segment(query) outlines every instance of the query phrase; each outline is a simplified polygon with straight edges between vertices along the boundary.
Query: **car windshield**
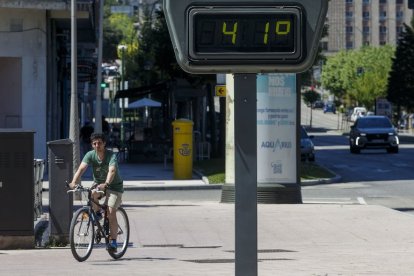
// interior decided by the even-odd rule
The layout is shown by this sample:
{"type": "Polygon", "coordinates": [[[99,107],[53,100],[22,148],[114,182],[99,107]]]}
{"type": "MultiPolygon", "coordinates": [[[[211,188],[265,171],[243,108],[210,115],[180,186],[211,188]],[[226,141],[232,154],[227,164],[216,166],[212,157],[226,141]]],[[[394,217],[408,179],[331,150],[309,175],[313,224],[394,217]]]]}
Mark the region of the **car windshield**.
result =
{"type": "Polygon", "coordinates": [[[392,125],[390,121],[385,118],[366,118],[358,120],[357,127],[362,128],[392,128],[392,125]]]}

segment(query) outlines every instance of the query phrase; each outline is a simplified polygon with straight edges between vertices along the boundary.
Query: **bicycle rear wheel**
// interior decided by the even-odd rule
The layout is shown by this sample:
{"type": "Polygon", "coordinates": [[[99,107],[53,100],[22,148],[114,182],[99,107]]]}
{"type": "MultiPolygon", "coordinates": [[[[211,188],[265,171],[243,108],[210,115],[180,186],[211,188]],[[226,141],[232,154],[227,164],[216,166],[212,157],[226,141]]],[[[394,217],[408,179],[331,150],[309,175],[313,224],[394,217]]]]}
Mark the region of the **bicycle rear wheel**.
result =
{"type": "Polygon", "coordinates": [[[116,252],[112,251],[108,251],[108,252],[112,258],[117,259],[122,257],[125,253],[127,249],[129,241],[130,230],[129,225],[129,220],[125,210],[121,207],[117,209],[117,211],[118,231],[117,241],[118,247],[116,252]]]}
{"type": "Polygon", "coordinates": [[[75,212],[71,222],[70,229],[70,245],[72,253],[75,259],[81,262],[85,261],[89,257],[91,253],[93,248],[94,236],[94,227],[92,219],[90,215],[88,207],[83,207],[75,212]]]}

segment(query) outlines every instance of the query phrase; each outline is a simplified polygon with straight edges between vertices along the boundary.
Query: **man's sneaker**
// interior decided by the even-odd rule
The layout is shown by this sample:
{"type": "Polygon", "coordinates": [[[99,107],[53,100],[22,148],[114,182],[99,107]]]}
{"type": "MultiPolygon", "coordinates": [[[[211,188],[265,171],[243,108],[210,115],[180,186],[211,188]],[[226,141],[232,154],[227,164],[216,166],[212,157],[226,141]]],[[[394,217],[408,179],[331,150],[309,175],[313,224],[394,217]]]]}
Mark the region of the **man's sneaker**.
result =
{"type": "Polygon", "coordinates": [[[116,240],[111,240],[111,241],[108,246],[108,251],[115,252],[117,252],[117,246],[118,248],[116,240]]]}

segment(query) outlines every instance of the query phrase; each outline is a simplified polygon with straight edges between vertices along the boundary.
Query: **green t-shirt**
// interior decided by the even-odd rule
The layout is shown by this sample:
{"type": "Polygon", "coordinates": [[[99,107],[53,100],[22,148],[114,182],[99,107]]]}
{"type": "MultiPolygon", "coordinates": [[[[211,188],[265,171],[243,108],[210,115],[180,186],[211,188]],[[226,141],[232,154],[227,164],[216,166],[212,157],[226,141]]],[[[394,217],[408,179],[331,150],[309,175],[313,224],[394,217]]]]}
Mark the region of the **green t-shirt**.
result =
{"type": "Polygon", "coordinates": [[[100,184],[105,182],[108,172],[110,166],[115,166],[116,172],[114,177],[111,183],[110,182],[108,188],[111,190],[122,193],[124,191],[123,186],[123,180],[120,178],[118,164],[116,156],[112,151],[105,149],[105,156],[103,161],[99,160],[97,154],[95,150],[90,151],[86,153],[82,161],[92,167],[93,174],[93,178],[94,182],[100,184]]]}

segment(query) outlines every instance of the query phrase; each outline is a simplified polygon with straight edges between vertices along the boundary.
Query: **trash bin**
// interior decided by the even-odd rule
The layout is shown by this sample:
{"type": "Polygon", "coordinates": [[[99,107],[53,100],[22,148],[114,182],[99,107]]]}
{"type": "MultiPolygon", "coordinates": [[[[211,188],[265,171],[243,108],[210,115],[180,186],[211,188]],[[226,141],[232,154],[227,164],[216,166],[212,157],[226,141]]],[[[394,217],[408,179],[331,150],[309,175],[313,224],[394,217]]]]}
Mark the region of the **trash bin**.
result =
{"type": "Polygon", "coordinates": [[[70,223],[73,212],[73,195],[67,193],[68,188],[64,185],[66,181],[71,181],[73,177],[73,142],[69,139],[63,139],[48,142],[48,153],[49,175],[49,211],[50,219],[49,223],[50,231],[50,239],[63,243],[68,243],[70,223]]]}
{"type": "Polygon", "coordinates": [[[179,119],[172,122],[173,129],[173,157],[174,179],[192,179],[193,153],[193,123],[191,120],[183,119],[179,119]]]}

